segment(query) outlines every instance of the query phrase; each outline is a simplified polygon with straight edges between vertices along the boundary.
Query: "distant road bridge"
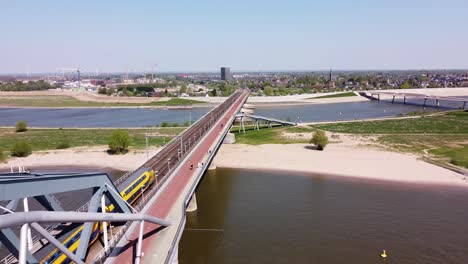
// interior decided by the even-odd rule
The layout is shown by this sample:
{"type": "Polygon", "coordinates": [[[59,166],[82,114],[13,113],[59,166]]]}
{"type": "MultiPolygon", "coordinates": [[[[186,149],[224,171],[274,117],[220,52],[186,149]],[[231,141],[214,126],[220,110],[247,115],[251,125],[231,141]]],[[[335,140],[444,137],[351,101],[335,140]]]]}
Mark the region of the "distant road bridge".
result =
{"type": "Polygon", "coordinates": [[[434,107],[440,107],[440,101],[460,102],[461,104],[460,108],[465,109],[468,98],[453,96],[444,96],[425,94],[421,93],[399,92],[377,91],[373,91],[369,92],[360,92],[361,95],[369,98],[375,100],[380,100],[382,96],[392,96],[392,103],[394,103],[397,98],[403,98],[403,103],[406,104],[410,98],[424,99],[423,106],[427,105],[428,101],[434,101],[434,107]]]}

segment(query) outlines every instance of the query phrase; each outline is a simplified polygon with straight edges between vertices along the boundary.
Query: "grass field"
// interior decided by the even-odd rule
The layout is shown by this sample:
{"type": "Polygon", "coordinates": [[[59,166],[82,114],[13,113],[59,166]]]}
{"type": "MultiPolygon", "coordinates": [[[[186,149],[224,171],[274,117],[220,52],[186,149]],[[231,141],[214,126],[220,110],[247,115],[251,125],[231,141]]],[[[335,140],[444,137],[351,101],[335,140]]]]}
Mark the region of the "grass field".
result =
{"type": "Polygon", "coordinates": [[[462,167],[468,168],[468,112],[460,111],[438,115],[414,119],[387,120],[381,121],[340,123],[332,124],[315,125],[314,127],[320,129],[332,132],[370,135],[379,135],[376,143],[385,145],[395,150],[406,152],[415,153],[424,156],[430,154],[430,158],[448,164],[448,163],[462,167]]]}
{"type": "Polygon", "coordinates": [[[346,133],[373,134],[428,134],[468,134],[468,112],[457,111],[442,115],[411,119],[387,120],[377,121],[355,122],[315,125],[313,127],[333,132],[346,133]]]}
{"type": "Polygon", "coordinates": [[[311,137],[306,137],[299,139],[289,139],[281,135],[284,133],[305,133],[309,132],[311,133],[315,130],[311,128],[295,127],[282,127],[280,126],[271,128],[263,127],[258,131],[251,128],[246,128],[246,133],[241,132],[240,134],[237,126],[230,130],[235,134],[236,138],[236,143],[243,144],[255,145],[268,144],[281,144],[304,143],[308,143],[311,137]]]}
{"type": "MultiPolygon", "coordinates": [[[[72,147],[87,146],[92,146],[107,145],[111,134],[114,129],[30,129],[26,132],[18,133],[14,132],[14,128],[2,128],[0,131],[0,151],[8,153],[14,143],[20,140],[24,140],[31,144],[33,151],[57,149],[60,144],[67,143],[72,147]]],[[[152,128],[147,131],[156,137],[149,138],[149,143],[151,146],[162,145],[184,130],[186,128],[152,128]]],[[[131,139],[130,148],[137,149],[145,149],[145,137],[146,129],[121,129],[129,132],[131,139]]]]}
{"type": "Polygon", "coordinates": [[[29,107],[118,107],[141,106],[180,106],[185,105],[200,104],[205,102],[180,98],[172,98],[167,101],[159,101],[148,103],[108,103],[100,102],[84,101],[78,100],[70,96],[55,95],[53,96],[25,96],[21,98],[16,97],[8,98],[0,98],[0,106],[29,107]]]}
{"type": "Polygon", "coordinates": [[[321,99],[332,98],[347,97],[358,96],[353,92],[348,92],[344,93],[341,93],[329,95],[326,95],[317,97],[309,98],[310,99],[321,99]]]}

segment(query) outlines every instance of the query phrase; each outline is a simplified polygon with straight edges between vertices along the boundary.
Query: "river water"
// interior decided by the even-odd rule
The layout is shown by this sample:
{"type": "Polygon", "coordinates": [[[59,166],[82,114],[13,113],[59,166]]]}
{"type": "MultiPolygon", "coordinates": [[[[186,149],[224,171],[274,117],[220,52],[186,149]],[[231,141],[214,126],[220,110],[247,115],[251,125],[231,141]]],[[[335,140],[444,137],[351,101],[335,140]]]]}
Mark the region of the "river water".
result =
{"type": "MultiPolygon", "coordinates": [[[[211,108],[194,108],[190,110],[174,110],[139,108],[0,108],[0,126],[14,126],[17,120],[25,120],[29,126],[40,127],[89,128],[104,127],[142,127],[160,125],[165,122],[182,124],[190,120],[195,121],[208,112],[211,108]]],[[[392,104],[382,101],[366,101],[360,102],[282,106],[258,106],[255,110],[255,114],[282,119],[298,120],[304,122],[347,120],[393,116],[416,110],[422,110],[423,106],[417,105],[392,104]]],[[[427,107],[428,111],[436,108],[427,107]]]]}
{"type": "Polygon", "coordinates": [[[188,213],[186,226],[179,248],[179,260],[181,264],[210,263],[341,263],[357,264],[370,263],[461,263],[467,263],[468,255],[468,212],[467,208],[468,194],[467,188],[443,187],[403,184],[338,177],[279,172],[225,169],[207,172],[196,192],[198,207],[196,212],[188,213]],[[382,249],[387,249],[388,257],[384,262],[379,255],[382,249]]]}
{"type": "MultiPolygon", "coordinates": [[[[432,106],[423,107],[421,102],[415,100],[407,104],[397,103],[392,104],[391,101],[385,100],[380,101],[348,102],[343,103],[323,104],[314,104],[290,106],[260,106],[255,108],[255,114],[262,116],[273,117],[278,119],[305,122],[334,121],[339,120],[350,120],[376,118],[387,117],[392,117],[413,111],[434,111],[438,109],[432,106]]],[[[455,103],[443,101],[439,109],[453,109],[457,107],[455,103]]]]}

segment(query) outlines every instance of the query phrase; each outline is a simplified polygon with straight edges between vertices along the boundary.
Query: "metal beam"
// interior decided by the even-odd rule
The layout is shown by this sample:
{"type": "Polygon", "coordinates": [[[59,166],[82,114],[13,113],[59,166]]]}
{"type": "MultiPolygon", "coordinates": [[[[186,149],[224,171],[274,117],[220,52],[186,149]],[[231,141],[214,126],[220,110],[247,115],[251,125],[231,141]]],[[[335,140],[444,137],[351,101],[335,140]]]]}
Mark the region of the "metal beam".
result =
{"type": "Polygon", "coordinates": [[[107,174],[103,173],[97,173],[93,174],[85,174],[53,175],[46,175],[39,177],[32,177],[36,175],[27,175],[24,177],[13,177],[6,179],[0,179],[0,200],[10,200],[19,199],[25,197],[33,197],[56,192],[67,192],[75,190],[85,189],[95,187],[99,187],[106,183],[111,186],[114,186],[107,174]]]}
{"type": "MultiPolygon", "coordinates": [[[[93,227],[95,223],[93,222],[88,222],[84,223],[82,232],[81,232],[79,245],[76,252],[76,256],[81,259],[84,260],[86,255],[89,242],[93,227]]],[[[94,193],[90,201],[88,208],[88,212],[91,213],[97,212],[100,204],[101,198],[103,192],[102,188],[94,188],[93,193],[94,193]]]]}
{"type": "Polygon", "coordinates": [[[85,263],[79,258],[75,255],[66,247],[59,241],[56,239],[37,223],[32,223],[31,226],[34,229],[41,235],[58,249],[62,252],[75,263],[81,264],[85,263]]]}
{"type": "Polygon", "coordinates": [[[8,203],[6,207],[7,209],[12,211],[16,211],[17,206],[19,202],[19,199],[16,199],[12,200],[8,203]]]}
{"type": "Polygon", "coordinates": [[[106,197],[110,202],[110,203],[114,205],[114,212],[127,213],[132,213],[130,209],[126,203],[125,202],[117,191],[111,191],[107,185],[105,185],[106,191],[104,191],[104,194],[106,197]]]}
{"type": "Polygon", "coordinates": [[[115,213],[108,213],[104,214],[100,213],[74,212],[62,212],[40,211],[31,211],[26,213],[22,212],[8,214],[0,216],[0,229],[3,229],[21,225],[28,223],[56,223],[69,222],[76,223],[104,221],[113,222],[140,221],[145,221],[164,226],[169,226],[170,222],[159,218],[138,213],[139,214],[115,213]]]}
{"type": "MultiPolygon", "coordinates": [[[[7,249],[18,259],[19,259],[20,246],[20,241],[14,232],[9,228],[5,228],[0,230],[0,240],[7,249]]],[[[26,261],[29,263],[38,263],[38,262],[34,256],[28,251],[26,255],[26,261]]]]}
{"type": "Polygon", "coordinates": [[[34,198],[43,206],[48,210],[51,211],[64,211],[64,210],[52,194],[45,194],[43,195],[35,196],[34,198]]]}

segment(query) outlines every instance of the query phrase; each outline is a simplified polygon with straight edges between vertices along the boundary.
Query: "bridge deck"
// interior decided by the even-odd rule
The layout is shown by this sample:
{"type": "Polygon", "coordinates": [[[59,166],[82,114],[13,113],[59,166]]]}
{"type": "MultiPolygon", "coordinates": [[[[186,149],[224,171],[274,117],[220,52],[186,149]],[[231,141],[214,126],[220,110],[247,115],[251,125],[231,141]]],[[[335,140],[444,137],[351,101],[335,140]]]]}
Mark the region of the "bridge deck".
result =
{"type": "Polygon", "coordinates": [[[398,92],[387,92],[383,91],[381,92],[368,92],[372,95],[381,95],[400,96],[409,97],[425,99],[435,99],[448,101],[467,102],[468,98],[452,96],[441,96],[425,94],[416,93],[398,92]]]}
{"type": "MultiPolygon", "coordinates": [[[[145,255],[142,259],[144,263],[161,263],[168,260],[168,249],[169,251],[175,238],[173,232],[178,230],[177,220],[182,221],[182,219],[173,219],[174,215],[181,214],[182,208],[176,205],[184,203],[187,190],[190,190],[197,175],[203,172],[196,168],[198,163],[206,162],[207,153],[214,154],[213,144],[222,141],[222,136],[229,128],[232,121],[249,94],[243,93],[238,99],[218,120],[212,128],[185,159],[181,162],[178,168],[168,180],[167,186],[158,194],[150,204],[143,209],[143,212],[148,215],[160,217],[166,219],[169,215],[173,225],[158,233],[154,231],[159,227],[151,224],[145,224],[144,229],[143,251],[145,255]],[[189,168],[191,164],[194,164],[194,169],[189,168]]],[[[116,249],[105,263],[133,263],[135,257],[134,251],[137,244],[138,232],[138,227],[136,224],[127,232],[125,241],[121,240],[116,249]]]]}

